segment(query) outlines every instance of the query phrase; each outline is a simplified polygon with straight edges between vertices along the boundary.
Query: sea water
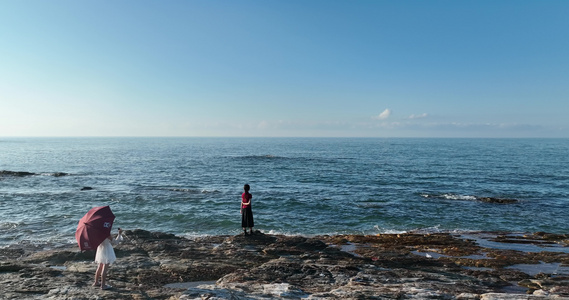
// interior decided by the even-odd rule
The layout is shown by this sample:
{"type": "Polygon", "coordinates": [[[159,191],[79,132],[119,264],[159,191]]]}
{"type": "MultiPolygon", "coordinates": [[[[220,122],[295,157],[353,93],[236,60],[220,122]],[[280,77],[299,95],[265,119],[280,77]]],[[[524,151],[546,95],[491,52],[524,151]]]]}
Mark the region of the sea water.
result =
{"type": "Polygon", "coordinates": [[[73,243],[78,220],[92,207],[110,205],[116,217],[114,228],[160,231],[183,236],[234,234],[240,233],[240,197],[244,183],[251,184],[255,228],[268,233],[313,235],[320,234],[362,233],[366,234],[404,232],[413,230],[466,232],[482,230],[497,231],[569,233],[569,139],[437,139],[371,138],[0,138],[0,170],[31,172],[29,176],[0,175],[0,247],[17,243],[73,243]],[[479,202],[478,197],[494,197],[520,200],[513,205],[479,202]]]}

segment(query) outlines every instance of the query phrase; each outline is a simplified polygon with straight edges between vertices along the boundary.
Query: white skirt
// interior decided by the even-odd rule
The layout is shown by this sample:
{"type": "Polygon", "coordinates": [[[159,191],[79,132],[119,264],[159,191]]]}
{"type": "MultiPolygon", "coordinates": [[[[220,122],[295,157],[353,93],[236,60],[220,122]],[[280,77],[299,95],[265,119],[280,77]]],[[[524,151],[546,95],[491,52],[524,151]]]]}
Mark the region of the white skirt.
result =
{"type": "Polygon", "coordinates": [[[97,263],[107,264],[111,264],[115,262],[116,260],[116,256],[113,248],[109,239],[105,239],[98,247],[96,252],[95,261],[97,263]]]}

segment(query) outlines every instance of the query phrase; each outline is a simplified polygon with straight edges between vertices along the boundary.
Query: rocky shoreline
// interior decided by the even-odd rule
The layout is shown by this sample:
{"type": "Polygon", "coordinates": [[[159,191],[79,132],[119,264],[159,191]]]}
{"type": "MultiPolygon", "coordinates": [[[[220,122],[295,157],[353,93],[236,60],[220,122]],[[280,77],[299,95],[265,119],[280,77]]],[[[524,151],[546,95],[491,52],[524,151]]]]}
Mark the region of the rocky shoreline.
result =
{"type": "Polygon", "coordinates": [[[569,236],[543,233],[525,234],[483,232],[466,235],[446,233],[412,233],[402,234],[317,236],[313,237],[272,235],[259,232],[249,236],[210,236],[189,239],[163,233],[139,230],[125,231],[127,240],[115,248],[118,260],[111,268],[109,279],[113,289],[104,291],[91,286],[95,269],[93,252],[80,252],[75,244],[50,248],[26,245],[14,245],[0,249],[0,299],[301,299],[561,299],[569,299],[569,236]]]}

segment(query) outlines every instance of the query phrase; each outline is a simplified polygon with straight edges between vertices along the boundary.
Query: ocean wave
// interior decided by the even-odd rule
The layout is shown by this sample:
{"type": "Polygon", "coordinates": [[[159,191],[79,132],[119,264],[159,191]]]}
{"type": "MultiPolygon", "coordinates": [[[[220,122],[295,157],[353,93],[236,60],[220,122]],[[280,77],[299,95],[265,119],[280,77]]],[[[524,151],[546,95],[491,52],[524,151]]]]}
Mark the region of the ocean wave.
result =
{"type": "MultiPolygon", "coordinates": [[[[242,234],[241,228],[235,228],[225,232],[216,234],[217,233],[212,233],[188,232],[179,235],[188,239],[196,239],[215,236],[235,235],[242,234]]],[[[255,228],[255,230],[268,235],[272,235],[295,236],[306,236],[305,234],[295,233],[283,230],[269,229],[268,230],[255,228]]]]}
{"type": "Polygon", "coordinates": [[[220,193],[220,191],[215,189],[211,190],[203,189],[196,189],[178,188],[172,188],[167,190],[178,192],[182,192],[196,194],[205,194],[216,193],[220,193]]]}
{"type": "Polygon", "coordinates": [[[378,225],[374,225],[376,226],[373,226],[375,233],[380,234],[400,234],[407,233],[407,231],[403,230],[398,230],[386,228],[381,227],[378,225]]]}
{"type": "Polygon", "coordinates": [[[382,208],[386,207],[386,204],[384,203],[372,203],[369,202],[365,203],[356,203],[355,205],[356,207],[365,208],[382,208]]]}
{"type": "Polygon", "coordinates": [[[242,159],[249,160],[264,160],[283,159],[290,159],[287,157],[274,155],[268,154],[264,154],[266,155],[249,155],[233,157],[232,158],[242,159]]]}
{"type": "Polygon", "coordinates": [[[442,197],[442,198],[450,200],[475,200],[478,198],[475,196],[468,195],[450,194],[444,194],[440,196],[442,197]]]}
{"type": "Polygon", "coordinates": [[[439,194],[435,195],[429,194],[421,194],[422,197],[427,198],[433,198],[449,200],[476,200],[479,198],[478,197],[470,195],[464,195],[449,193],[445,193],[443,194],[439,194]]]}
{"type": "Polygon", "coordinates": [[[201,193],[201,190],[197,189],[185,188],[157,188],[157,190],[166,190],[170,191],[188,193],[197,194],[201,193]]]}
{"type": "Polygon", "coordinates": [[[140,192],[145,191],[143,192],[158,191],[165,191],[185,193],[194,194],[210,194],[221,193],[221,191],[214,189],[192,188],[179,187],[163,186],[139,186],[132,190],[135,192],[140,192]]]}
{"type": "Polygon", "coordinates": [[[283,156],[268,154],[262,155],[256,155],[234,156],[228,158],[243,160],[267,161],[284,161],[311,162],[332,163],[332,164],[336,163],[340,160],[350,160],[350,158],[332,158],[318,157],[296,156],[289,157],[287,156],[283,156]]]}
{"type": "Polygon", "coordinates": [[[448,193],[437,195],[424,194],[420,196],[427,198],[434,198],[448,200],[457,200],[478,201],[487,203],[504,204],[508,204],[519,203],[521,200],[511,198],[495,197],[478,196],[466,195],[448,193]]]}
{"type": "Polygon", "coordinates": [[[434,226],[418,228],[406,230],[398,230],[386,228],[382,228],[378,226],[374,226],[374,230],[381,234],[432,234],[438,233],[461,234],[472,234],[479,233],[481,230],[474,230],[463,228],[465,229],[446,229],[441,227],[443,226],[439,224],[434,226]]]}
{"type": "Polygon", "coordinates": [[[3,222],[1,223],[0,224],[0,229],[4,230],[8,230],[17,228],[20,224],[19,223],[9,222],[3,222]]]}
{"type": "Polygon", "coordinates": [[[280,230],[271,229],[269,230],[259,230],[262,232],[266,234],[272,235],[276,235],[293,236],[302,236],[302,234],[293,232],[280,230]]]}

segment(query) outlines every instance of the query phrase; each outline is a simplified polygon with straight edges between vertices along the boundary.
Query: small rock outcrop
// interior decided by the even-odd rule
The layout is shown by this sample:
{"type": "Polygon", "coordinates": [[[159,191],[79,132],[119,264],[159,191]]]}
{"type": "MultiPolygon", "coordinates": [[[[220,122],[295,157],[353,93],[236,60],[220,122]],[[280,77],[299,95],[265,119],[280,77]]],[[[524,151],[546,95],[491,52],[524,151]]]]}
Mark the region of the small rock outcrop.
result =
{"type": "Polygon", "coordinates": [[[9,176],[20,177],[36,175],[35,173],[20,171],[11,171],[3,170],[1,171],[0,172],[0,176],[9,176]]]}
{"type": "Polygon", "coordinates": [[[52,176],[57,177],[67,176],[70,174],[68,173],[62,172],[48,173],[44,173],[40,174],[31,172],[21,171],[13,171],[3,170],[1,171],[0,172],[0,177],[24,177],[28,176],[41,175],[43,174],[52,176]]]}
{"type": "Polygon", "coordinates": [[[517,203],[520,201],[516,199],[503,198],[487,197],[478,197],[477,199],[480,201],[487,203],[509,204],[517,203]]]}

